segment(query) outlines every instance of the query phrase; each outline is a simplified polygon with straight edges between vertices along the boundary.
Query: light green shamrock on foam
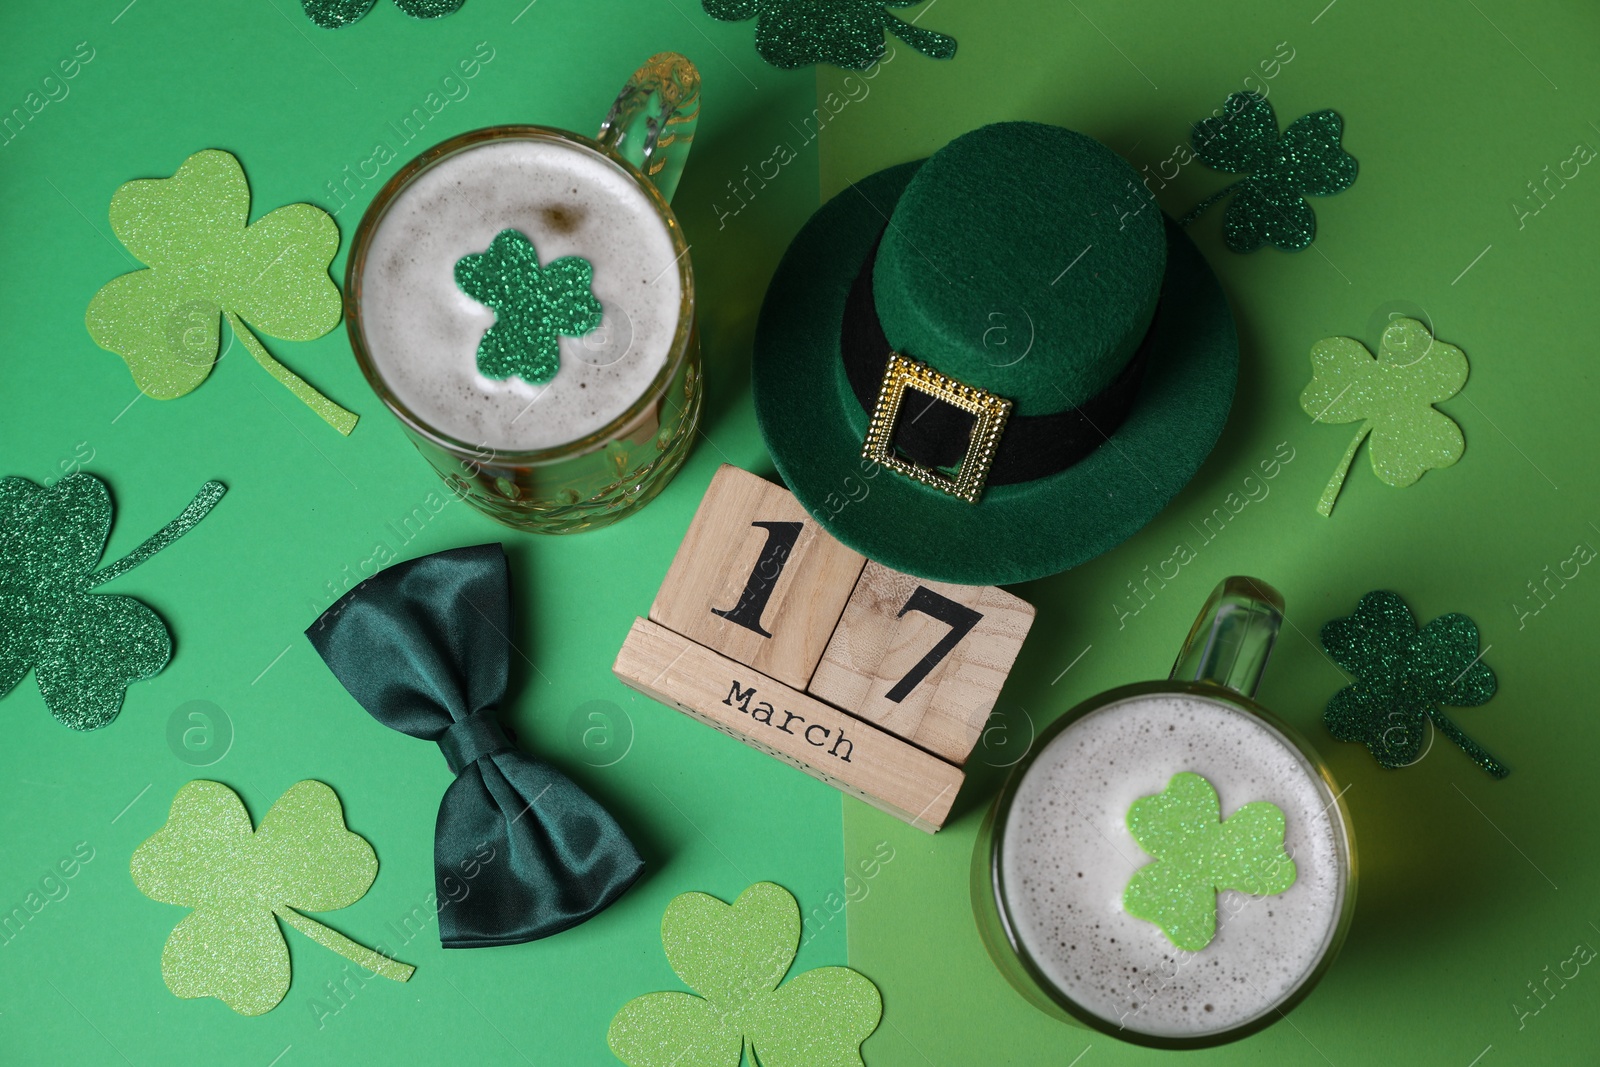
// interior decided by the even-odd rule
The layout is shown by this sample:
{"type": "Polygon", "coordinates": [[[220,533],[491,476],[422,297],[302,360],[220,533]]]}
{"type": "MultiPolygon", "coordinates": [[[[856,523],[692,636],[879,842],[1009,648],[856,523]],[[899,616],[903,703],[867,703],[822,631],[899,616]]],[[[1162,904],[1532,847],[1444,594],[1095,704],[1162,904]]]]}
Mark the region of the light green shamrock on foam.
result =
{"type": "Polygon", "coordinates": [[[738,1067],[747,1048],[751,1063],[766,1067],[862,1067],[859,1045],[878,1027],[882,1000],[873,982],[847,967],[824,967],[802,973],[780,986],[795,957],[801,935],[801,916],[794,896],[778,885],[762,881],[746,889],[731,906],[702,892],[682,893],[668,905],[662,923],[662,940],[667,959],[679,978],[702,995],[658,991],[629,1001],[613,1019],[607,1038],[614,1053],[630,1067],[738,1067]]]}
{"type": "Polygon", "coordinates": [[[1224,822],[1221,818],[1219,797],[1212,785],[1198,774],[1181,772],[1172,777],[1164,792],[1135,800],[1126,817],[1128,829],[1141,848],[1156,859],[1135,872],[1124,891],[1123,906],[1130,915],[1157,924],[1177,948],[1194,953],[1208,946],[1216,931],[1216,892],[1227,888],[1259,896],[1282,894],[1294,884],[1297,867],[1284,851],[1285,817],[1277,805],[1262,801],[1247,803],[1224,822]]]}

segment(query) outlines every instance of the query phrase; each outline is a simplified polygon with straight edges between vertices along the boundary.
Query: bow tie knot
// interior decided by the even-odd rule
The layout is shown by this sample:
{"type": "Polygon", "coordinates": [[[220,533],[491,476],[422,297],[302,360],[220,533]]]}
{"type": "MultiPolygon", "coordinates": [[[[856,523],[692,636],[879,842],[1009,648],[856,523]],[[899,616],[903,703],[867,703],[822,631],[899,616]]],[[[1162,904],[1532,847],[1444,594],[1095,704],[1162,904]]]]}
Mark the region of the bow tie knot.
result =
{"type": "Polygon", "coordinates": [[[485,757],[514,750],[503,728],[496,717],[496,709],[491,707],[480,710],[452,724],[437,741],[453,776],[458,775],[467,767],[485,757]]]}

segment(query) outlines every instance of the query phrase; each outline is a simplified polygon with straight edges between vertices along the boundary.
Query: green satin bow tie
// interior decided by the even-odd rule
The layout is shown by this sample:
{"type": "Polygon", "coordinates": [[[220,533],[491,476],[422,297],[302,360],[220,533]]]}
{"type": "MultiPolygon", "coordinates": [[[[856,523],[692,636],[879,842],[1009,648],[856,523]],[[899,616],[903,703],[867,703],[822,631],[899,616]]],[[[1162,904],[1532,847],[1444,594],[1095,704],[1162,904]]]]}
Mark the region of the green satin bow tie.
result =
{"type": "Polygon", "coordinates": [[[434,856],[441,944],[447,948],[507,945],[543,938],[588,920],[616,900],[639,876],[643,861],[611,815],[561,772],[512,746],[495,717],[506,691],[510,644],[509,574],[501,545],[491,544],[445,551],[392,566],[347,592],[305,632],[344,688],[377,720],[409,735],[438,743],[455,778],[444,794],[437,819],[434,856]],[[449,892],[469,878],[470,893],[449,892]]]}

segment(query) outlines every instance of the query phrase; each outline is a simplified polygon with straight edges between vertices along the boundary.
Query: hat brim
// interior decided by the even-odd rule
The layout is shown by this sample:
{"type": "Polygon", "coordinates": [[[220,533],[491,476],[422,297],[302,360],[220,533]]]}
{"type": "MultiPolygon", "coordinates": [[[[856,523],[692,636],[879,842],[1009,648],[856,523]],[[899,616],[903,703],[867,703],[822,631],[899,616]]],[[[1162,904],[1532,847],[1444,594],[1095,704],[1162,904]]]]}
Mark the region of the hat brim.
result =
{"type": "Polygon", "coordinates": [[[1233,318],[1217,280],[1193,243],[1170,219],[1166,220],[1169,259],[1140,390],[1125,421],[1094,453],[1063,471],[1034,481],[988,488],[974,505],[862,459],[867,416],[847,382],[840,350],[841,321],[848,291],[922,160],[878,171],[835,196],[808,221],[788,248],[770,283],[756,330],[752,376],[756,420],[779,473],[807,510],[836,539],[881,564],[925,579],[965,584],[1011,584],[1068,570],[1111,549],[1145,526],[1194,475],[1222,432],[1232,402],[1238,370],[1238,343],[1233,318]]]}

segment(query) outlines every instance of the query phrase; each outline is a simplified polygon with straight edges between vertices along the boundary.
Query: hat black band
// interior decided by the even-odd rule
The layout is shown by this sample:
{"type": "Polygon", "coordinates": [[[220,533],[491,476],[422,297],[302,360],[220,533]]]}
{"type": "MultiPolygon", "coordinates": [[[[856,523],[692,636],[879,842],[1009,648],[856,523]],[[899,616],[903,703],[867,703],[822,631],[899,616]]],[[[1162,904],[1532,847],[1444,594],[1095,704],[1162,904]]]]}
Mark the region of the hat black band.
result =
{"type": "MultiPolygon", "coordinates": [[[[1028,416],[1010,415],[985,481],[990,486],[1027,482],[1060,472],[1089,456],[1121,425],[1133,404],[1154,333],[1153,322],[1136,352],[1106,387],[1081,405],[1055,413],[1028,416]]],[[[865,413],[874,411],[891,348],[876,311],[871,280],[881,234],[856,277],[848,295],[841,323],[841,352],[849,383],[865,413]]],[[[894,449],[925,468],[953,468],[965,458],[974,421],[973,416],[941,400],[909,389],[891,441],[894,449]]],[[[916,353],[902,353],[913,358],[922,358],[916,353]]]]}

